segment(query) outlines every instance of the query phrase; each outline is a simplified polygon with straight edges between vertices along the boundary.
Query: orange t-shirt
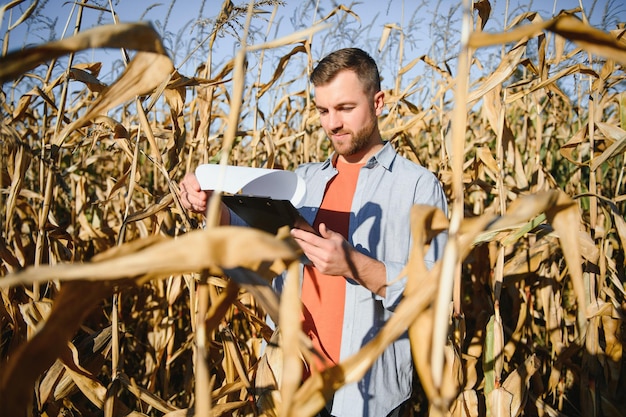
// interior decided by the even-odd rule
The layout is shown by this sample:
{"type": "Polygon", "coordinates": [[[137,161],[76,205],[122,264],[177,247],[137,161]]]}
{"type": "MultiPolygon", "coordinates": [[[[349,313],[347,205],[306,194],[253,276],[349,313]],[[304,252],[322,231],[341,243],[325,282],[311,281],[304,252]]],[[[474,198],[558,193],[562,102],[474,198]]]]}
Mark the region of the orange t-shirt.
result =
{"type": "MultiPolygon", "coordinates": [[[[322,370],[326,367],[339,362],[344,311],[346,284],[346,278],[322,274],[313,265],[305,266],[302,288],[303,318],[303,330],[311,339],[315,347],[324,359],[316,358],[316,366],[318,370],[322,370]]],[[[325,223],[328,229],[338,232],[347,239],[352,201],[360,169],[364,164],[353,165],[341,162],[337,158],[336,167],[339,173],[329,182],[314,223],[314,229],[319,230],[319,223],[325,223]]]]}

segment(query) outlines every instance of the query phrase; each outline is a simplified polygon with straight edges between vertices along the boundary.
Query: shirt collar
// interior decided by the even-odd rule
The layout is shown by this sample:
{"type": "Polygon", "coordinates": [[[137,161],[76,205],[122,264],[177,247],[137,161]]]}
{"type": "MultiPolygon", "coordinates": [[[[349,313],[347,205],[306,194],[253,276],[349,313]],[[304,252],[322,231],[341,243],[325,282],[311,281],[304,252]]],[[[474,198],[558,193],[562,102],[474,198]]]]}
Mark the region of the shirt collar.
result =
{"type": "MultiPolygon", "coordinates": [[[[395,157],[396,153],[391,144],[387,141],[381,149],[368,160],[364,167],[367,168],[372,168],[378,164],[382,165],[386,170],[390,170],[393,160],[395,157]]],[[[332,168],[333,166],[332,162],[337,155],[334,151],[322,164],[322,169],[332,168]]]]}

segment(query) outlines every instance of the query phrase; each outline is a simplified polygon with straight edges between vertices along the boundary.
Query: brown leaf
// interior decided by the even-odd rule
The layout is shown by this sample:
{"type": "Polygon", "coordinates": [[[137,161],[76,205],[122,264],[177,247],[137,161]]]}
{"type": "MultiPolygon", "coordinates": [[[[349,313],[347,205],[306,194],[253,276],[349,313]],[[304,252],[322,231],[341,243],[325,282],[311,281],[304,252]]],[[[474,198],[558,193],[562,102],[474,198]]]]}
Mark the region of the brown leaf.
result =
{"type": "Polygon", "coordinates": [[[469,93],[467,100],[467,103],[472,103],[486,95],[491,90],[499,86],[514,73],[522,59],[526,51],[527,43],[525,42],[521,42],[516,45],[506,54],[496,70],[493,71],[479,86],[469,93]]]}
{"type": "Polygon", "coordinates": [[[88,72],[78,68],[74,67],[70,69],[70,77],[87,85],[90,90],[96,92],[102,92],[107,86],[99,80],[94,76],[88,72]]]}
{"type": "Polygon", "coordinates": [[[479,401],[477,393],[475,390],[465,390],[460,393],[456,400],[451,407],[450,412],[452,417],[480,417],[479,401]]]}
{"type": "Polygon", "coordinates": [[[496,34],[488,34],[484,32],[475,32],[470,35],[469,46],[473,48],[504,44],[534,37],[544,30],[548,30],[574,42],[587,51],[605,58],[612,59],[626,66],[626,46],[610,34],[597,29],[583,22],[571,14],[563,13],[547,21],[542,21],[519,27],[510,31],[496,34]]]}
{"type": "Polygon", "coordinates": [[[491,3],[487,0],[480,0],[472,4],[474,10],[478,10],[479,17],[478,21],[481,31],[483,30],[490,16],[491,12],[491,3]]]}
{"type": "Polygon", "coordinates": [[[72,53],[91,48],[125,48],[165,55],[166,53],[158,34],[151,25],[140,23],[121,23],[119,24],[98,26],[61,41],[56,41],[14,52],[0,58],[0,84],[10,80],[30,70],[43,63],[66,54],[72,53]]]}
{"type": "Polygon", "coordinates": [[[170,58],[165,55],[149,52],[138,52],[131,61],[120,78],[100,94],[86,113],[65,128],[53,141],[53,145],[60,145],[72,132],[98,116],[102,115],[113,107],[136,97],[149,93],[165,81],[173,72],[174,68],[170,58]]]}
{"type": "Polygon", "coordinates": [[[541,365],[541,361],[537,358],[535,354],[531,354],[519,367],[509,374],[503,383],[502,388],[513,395],[511,406],[511,416],[518,416],[519,414],[524,408],[527,398],[530,379],[539,369],[541,365]]]}
{"type": "Polygon", "coordinates": [[[22,344],[12,355],[9,361],[2,366],[0,378],[0,397],[4,399],[0,404],[0,414],[9,416],[19,416],[24,415],[25,409],[24,404],[29,404],[32,396],[32,388],[35,384],[35,380],[61,355],[80,324],[93,308],[97,307],[99,300],[112,294],[113,286],[106,282],[76,282],[63,285],[54,303],[50,316],[43,327],[26,343],[22,344]]]}
{"type": "Polygon", "coordinates": [[[64,281],[71,280],[79,280],[104,281],[135,277],[152,278],[199,271],[205,269],[212,269],[218,274],[222,268],[233,268],[239,266],[245,266],[253,270],[261,263],[266,261],[299,259],[293,247],[269,234],[254,229],[231,226],[225,226],[202,230],[192,231],[176,239],[160,237],[135,241],[111,249],[97,257],[91,263],[79,264],[60,264],[52,266],[31,267],[21,272],[9,275],[0,281],[0,287],[6,288],[20,284],[26,285],[56,279],[64,281]],[[255,251],[242,251],[241,247],[255,247],[255,251]]]}
{"type": "Polygon", "coordinates": [[[261,96],[271,88],[284,72],[289,62],[292,57],[299,53],[306,53],[307,50],[303,44],[301,44],[296,46],[288,53],[280,58],[279,62],[276,66],[271,80],[264,84],[260,85],[256,96],[261,96]]]}
{"type": "Polygon", "coordinates": [[[578,329],[580,334],[584,334],[587,322],[587,306],[582,273],[582,259],[580,251],[580,246],[578,242],[578,235],[581,220],[578,211],[578,206],[564,193],[559,190],[557,203],[546,211],[546,215],[549,223],[553,226],[557,233],[567,265],[569,272],[569,276],[572,282],[578,305],[578,329]]]}

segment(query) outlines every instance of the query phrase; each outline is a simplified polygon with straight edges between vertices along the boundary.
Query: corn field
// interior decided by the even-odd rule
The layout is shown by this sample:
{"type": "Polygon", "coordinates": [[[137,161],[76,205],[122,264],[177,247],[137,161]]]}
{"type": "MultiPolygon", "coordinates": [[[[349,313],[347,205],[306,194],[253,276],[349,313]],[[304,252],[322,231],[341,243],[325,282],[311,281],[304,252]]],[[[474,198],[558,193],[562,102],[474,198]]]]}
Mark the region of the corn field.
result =
{"type": "Polygon", "coordinates": [[[153,24],[120,22],[111,2],[77,1],[72,7],[72,34],[10,52],[6,43],[15,28],[37,18],[38,1],[15,0],[0,8],[4,40],[0,69],[1,94],[0,155],[0,416],[314,416],[340,386],[359,380],[384,348],[408,329],[417,376],[408,416],[626,416],[625,298],[626,196],[626,29],[624,22],[606,30],[591,25],[583,7],[544,17],[534,11],[515,14],[496,30],[490,30],[490,0],[462,4],[453,61],[403,52],[414,31],[390,24],[377,41],[379,55],[394,62],[395,80],[385,79],[386,111],[380,120],[382,133],[404,156],[427,167],[440,178],[449,199],[449,215],[428,207],[414,206],[410,227],[414,244],[405,270],[408,280],[404,298],[382,332],[355,356],[302,382],[290,370],[313,357],[300,331],[297,268],[300,252],[287,233],[269,234],[248,228],[217,226],[219,195],[213,196],[206,218],[181,209],[177,182],[201,162],[290,169],[304,162],[324,160],[330,151],[307,86],[307,73],[321,57],[317,53],[343,23],[359,20],[350,6],[338,6],[311,21],[311,25],[278,39],[251,31],[255,24],[270,33],[283,2],[267,0],[234,5],[230,0],[213,9],[202,45],[189,54],[199,65],[185,74],[153,24]],[[120,49],[122,66],[111,82],[102,82],[103,63],[86,60],[90,48],[120,49]],[[429,271],[421,261],[432,237],[443,231],[450,236],[442,259],[429,271]],[[240,33],[235,54],[226,62],[215,64],[213,53],[233,30],[240,33]],[[271,277],[287,270],[289,284],[280,296],[271,289],[271,277]],[[84,14],[106,14],[111,23],[84,29],[84,14]],[[265,323],[267,314],[281,327],[280,336],[265,323]]]}

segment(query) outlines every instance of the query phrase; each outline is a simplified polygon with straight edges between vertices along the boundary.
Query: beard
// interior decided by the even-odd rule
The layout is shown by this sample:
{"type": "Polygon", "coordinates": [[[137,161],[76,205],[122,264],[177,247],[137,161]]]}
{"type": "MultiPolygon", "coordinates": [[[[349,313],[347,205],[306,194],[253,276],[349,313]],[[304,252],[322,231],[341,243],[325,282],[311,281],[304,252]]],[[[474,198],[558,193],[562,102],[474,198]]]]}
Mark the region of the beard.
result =
{"type": "Polygon", "coordinates": [[[338,134],[349,134],[349,139],[337,141],[338,140],[333,139],[332,132],[327,134],[330,138],[336,153],[343,156],[352,156],[368,148],[374,136],[375,128],[374,118],[372,121],[357,131],[343,130],[333,133],[338,134]]]}

